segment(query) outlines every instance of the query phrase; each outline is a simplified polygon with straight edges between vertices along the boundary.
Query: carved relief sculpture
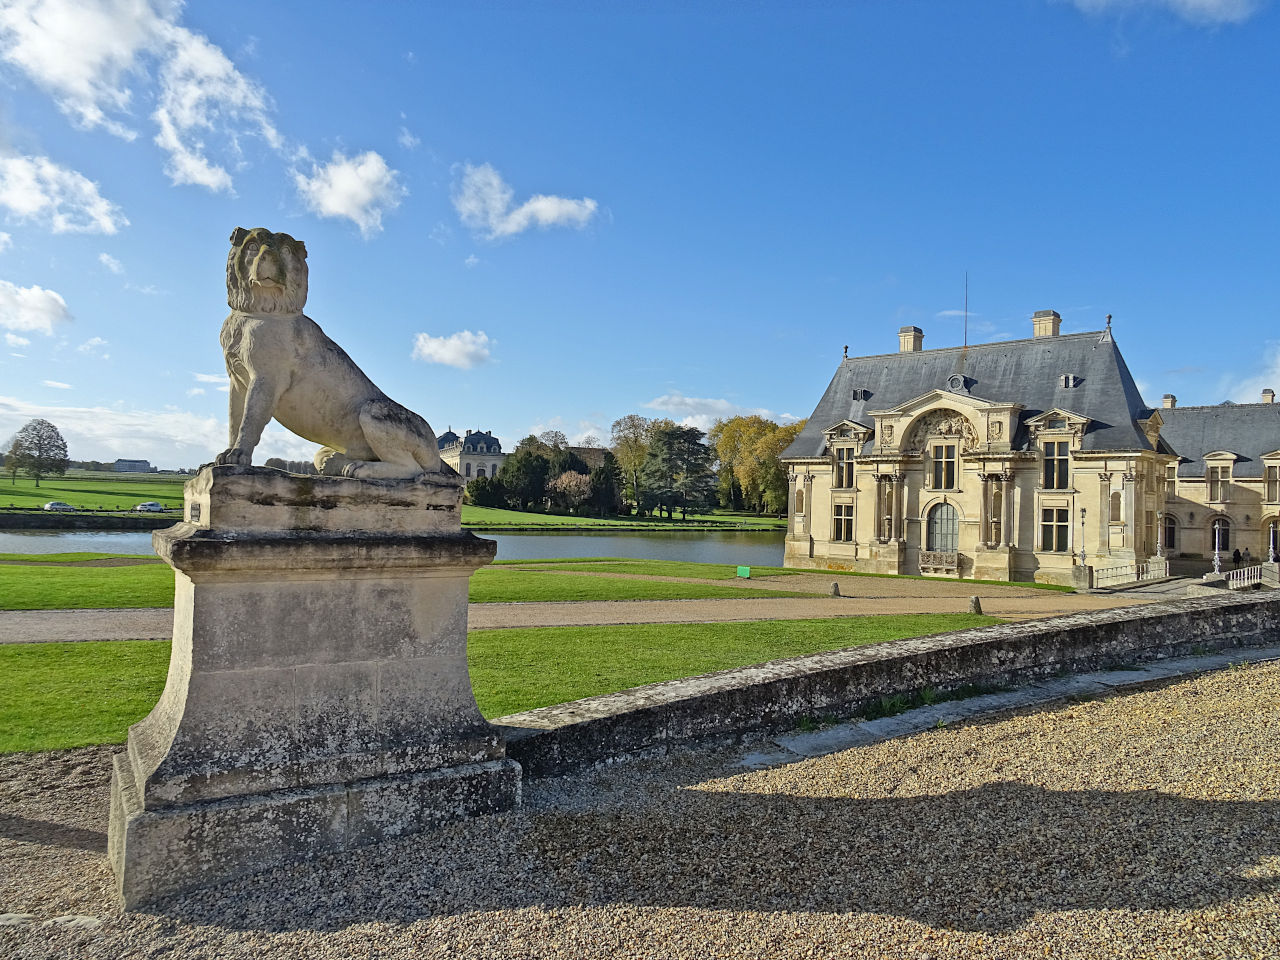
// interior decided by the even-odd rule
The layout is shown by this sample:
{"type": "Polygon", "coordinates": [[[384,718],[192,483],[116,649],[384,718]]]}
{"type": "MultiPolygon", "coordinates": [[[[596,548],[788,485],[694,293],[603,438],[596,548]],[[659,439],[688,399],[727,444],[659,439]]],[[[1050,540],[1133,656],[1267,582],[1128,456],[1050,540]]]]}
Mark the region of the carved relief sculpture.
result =
{"type": "Polygon", "coordinates": [[[384,479],[408,479],[442,471],[436,436],[426,420],[387,397],[315,322],[302,313],[309,287],[305,245],[290,236],[263,228],[235,229],[226,268],[229,314],[219,336],[230,378],[229,448],[218,455],[215,463],[249,466],[264,429],[273,417],[292,432],[322,445],[314,463],[323,475],[384,479]]]}
{"type": "Polygon", "coordinates": [[[913,451],[922,450],[929,436],[938,436],[957,439],[963,452],[971,452],[978,443],[977,433],[969,420],[961,414],[946,410],[933,410],[922,415],[914,422],[905,447],[913,451]]]}
{"type": "Polygon", "coordinates": [[[995,419],[988,421],[987,436],[988,442],[993,442],[1001,440],[1003,435],[1003,421],[995,419]]]}

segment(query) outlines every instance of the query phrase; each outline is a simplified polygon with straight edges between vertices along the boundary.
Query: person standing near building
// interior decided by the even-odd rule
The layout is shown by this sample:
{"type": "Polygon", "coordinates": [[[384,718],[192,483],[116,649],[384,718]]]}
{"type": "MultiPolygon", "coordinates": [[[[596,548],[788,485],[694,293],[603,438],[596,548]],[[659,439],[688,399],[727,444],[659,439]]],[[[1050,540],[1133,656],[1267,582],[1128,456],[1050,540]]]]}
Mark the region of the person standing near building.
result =
{"type": "Polygon", "coordinates": [[[1233,568],[1235,569],[1239,569],[1241,562],[1242,556],[1238,547],[1233,552],[1232,556],[1233,568]]]}

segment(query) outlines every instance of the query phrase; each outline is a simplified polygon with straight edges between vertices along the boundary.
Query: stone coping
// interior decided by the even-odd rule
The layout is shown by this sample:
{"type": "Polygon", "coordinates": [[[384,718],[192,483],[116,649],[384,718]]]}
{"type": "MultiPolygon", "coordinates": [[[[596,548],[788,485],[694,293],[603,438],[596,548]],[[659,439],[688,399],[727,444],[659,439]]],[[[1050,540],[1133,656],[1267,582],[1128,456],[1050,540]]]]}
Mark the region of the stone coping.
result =
{"type": "Polygon", "coordinates": [[[820,653],[655,684],[499,718],[508,738],[508,755],[521,763],[527,777],[551,776],[630,755],[705,738],[734,737],[754,730],[786,728],[805,717],[850,716],[883,697],[914,694],[928,688],[944,693],[970,685],[1004,686],[1164,657],[1243,646],[1266,646],[1280,642],[1280,597],[1270,593],[1190,599],[1063,616],[1054,619],[1000,625],[820,653]]]}

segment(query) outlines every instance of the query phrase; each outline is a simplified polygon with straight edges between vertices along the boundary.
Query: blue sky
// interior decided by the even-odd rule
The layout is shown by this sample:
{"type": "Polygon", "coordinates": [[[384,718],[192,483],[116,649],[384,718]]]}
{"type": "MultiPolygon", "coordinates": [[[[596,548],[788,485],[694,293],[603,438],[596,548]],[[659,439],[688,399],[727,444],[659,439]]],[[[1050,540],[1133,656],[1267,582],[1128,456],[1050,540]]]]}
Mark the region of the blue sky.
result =
{"type": "MultiPolygon", "coordinates": [[[[422,413],[437,430],[491,429],[507,444],[546,428],[607,439],[610,422],[631,411],[708,426],[715,417],[757,411],[778,419],[809,414],[848,343],[852,356],[896,350],[899,325],[922,326],[927,348],[961,343],[965,272],[969,273],[970,341],[1027,337],[1035,309],[1058,309],[1066,332],[1101,329],[1106,315],[1149,404],[1171,391],[1184,404],[1255,399],[1265,385],[1280,389],[1277,157],[1280,153],[1280,12],[1267,0],[1004,0],[820,3],[274,3],[247,7],[140,0],[0,0],[0,441],[35,415],[59,425],[76,460],[143,456],[164,467],[196,466],[225,446],[226,392],[219,345],[227,239],[234,226],[268,226],[306,241],[312,278],[307,312],[394,398],[422,413]]],[[[273,426],[256,456],[309,457],[314,447],[273,426]]]]}

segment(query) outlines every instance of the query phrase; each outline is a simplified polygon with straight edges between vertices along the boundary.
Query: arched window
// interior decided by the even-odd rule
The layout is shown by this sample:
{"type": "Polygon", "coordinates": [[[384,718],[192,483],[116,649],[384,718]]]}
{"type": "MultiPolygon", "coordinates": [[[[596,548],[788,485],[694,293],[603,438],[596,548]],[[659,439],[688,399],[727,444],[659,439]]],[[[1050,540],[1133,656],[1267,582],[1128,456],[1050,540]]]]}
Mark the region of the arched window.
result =
{"type": "Polygon", "coordinates": [[[1169,513],[1164,516],[1163,542],[1162,546],[1165,551],[1173,551],[1177,549],[1177,522],[1175,517],[1169,513]]]}
{"type": "Polygon", "coordinates": [[[498,470],[498,463],[492,463],[490,469],[490,477],[496,477],[498,470]]]}
{"type": "Polygon", "coordinates": [[[1110,496],[1110,522],[1117,523],[1122,522],[1122,500],[1120,491],[1113,491],[1110,496]]]}
{"type": "Polygon", "coordinates": [[[484,478],[486,475],[486,468],[482,465],[477,468],[477,478],[484,478]]]}
{"type": "Polygon", "coordinates": [[[472,473],[472,465],[469,461],[465,465],[465,477],[471,477],[472,473]]]}
{"type": "Polygon", "coordinates": [[[800,515],[804,513],[804,490],[798,488],[795,492],[795,496],[794,500],[795,506],[794,512],[796,515],[800,515]]]}
{"type": "Polygon", "coordinates": [[[1209,525],[1209,553],[1212,554],[1216,550],[1226,553],[1231,551],[1230,524],[1228,519],[1224,517],[1214,518],[1209,525]]]}
{"type": "Polygon", "coordinates": [[[949,503],[938,503],[930,510],[927,517],[926,549],[930,551],[947,552],[956,552],[958,548],[958,515],[954,506],[949,503]]]}

